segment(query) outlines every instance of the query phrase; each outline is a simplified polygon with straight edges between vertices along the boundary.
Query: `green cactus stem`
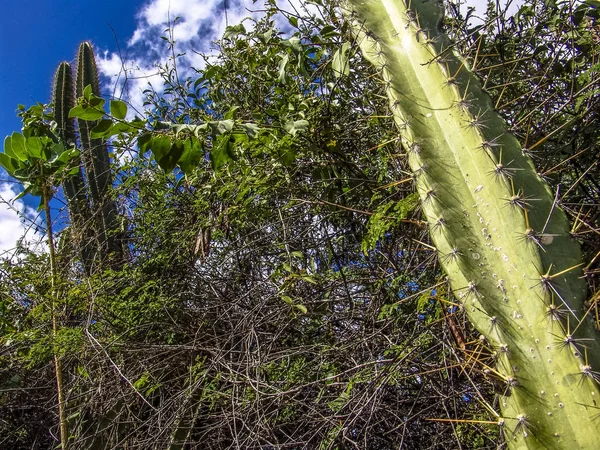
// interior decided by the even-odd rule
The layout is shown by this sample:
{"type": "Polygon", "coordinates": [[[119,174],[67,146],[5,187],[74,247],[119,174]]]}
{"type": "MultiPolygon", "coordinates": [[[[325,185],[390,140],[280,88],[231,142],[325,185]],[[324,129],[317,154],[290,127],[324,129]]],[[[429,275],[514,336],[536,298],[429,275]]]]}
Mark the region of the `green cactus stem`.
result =
{"type": "MultiPolygon", "coordinates": [[[[70,235],[81,256],[82,263],[87,274],[91,274],[93,261],[93,238],[90,220],[91,216],[82,173],[80,161],[76,160],[67,169],[72,175],[65,178],[62,184],[67,201],[69,213],[71,220],[71,230],[70,235]]],[[[54,107],[54,114],[57,125],[57,134],[67,149],[76,145],[75,127],[74,120],[68,117],[70,109],[75,106],[73,80],[71,66],[66,62],[62,62],[57,69],[55,75],[52,94],[54,107]]]]}
{"type": "Polygon", "coordinates": [[[432,0],[348,0],[343,6],[362,52],[380,70],[422,202],[422,208],[431,226],[431,237],[437,248],[455,294],[487,344],[496,351],[497,363],[492,372],[505,383],[498,421],[511,448],[552,449],[596,449],[600,441],[599,341],[584,308],[586,287],[582,277],[580,248],[569,234],[569,224],[546,184],[537,175],[530,159],[515,137],[509,133],[477,79],[440,29],[444,6],[432,0]]]}
{"type": "MultiPolygon", "coordinates": [[[[115,203],[110,197],[110,189],[112,185],[112,176],[110,166],[110,160],[106,143],[100,139],[91,139],[90,132],[97,123],[78,119],[78,124],[82,148],[82,155],[88,183],[92,209],[96,225],[101,255],[101,259],[105,260],[112,254],[111,260],[117,262],[122,261],[123,249],[117,235],[117,231],[119,226],[117,209],[115,203]]],[[[86,86],[91,85],[92,93],[98,96],[100,95],[98,73],[92,46],[89,42],[83,42],[78,49],[76,76],[76,97],[82,97],[86,86]]]]}

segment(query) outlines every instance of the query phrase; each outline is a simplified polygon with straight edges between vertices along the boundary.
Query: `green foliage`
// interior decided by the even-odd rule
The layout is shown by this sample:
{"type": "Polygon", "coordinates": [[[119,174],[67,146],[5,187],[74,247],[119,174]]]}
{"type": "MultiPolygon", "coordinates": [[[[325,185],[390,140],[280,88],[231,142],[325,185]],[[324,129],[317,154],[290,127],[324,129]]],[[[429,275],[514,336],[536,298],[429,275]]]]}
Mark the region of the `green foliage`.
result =
{"type": "MultiPolygon", "coordinates": [[[[336,9],[319,1],[319,16],[284,13],[270,7],[266,17],[249,26],[229,26],[209,64],[186,81],[175,68],[181,57],[169,29],[164,39],[174,57],[159,69],[166,84],[159,94],[147,89],[145,116],[132,119],[122,101],[103,99],[90,79],[69,111],[83,123],[86,116],[89,139],[108,140],[120,162],[113,191],[125,219],[118,224],[130,255],[123,266],[96,268],[87,277],[72,263],[68,245],[73,231],[63,231],[56,251],[57,277],[48,277],[48,256],[25,253],[1,266],[0,303],[0,380],[0,430],[10,448],[55,447],[48,432],[57,422],[46,406],[57,404],[52,358],[58,355],[63,366],[70,443],[73,448],[214,448],[282,446],[309,448],[497,448],[518,435],[510,432],[515,416],[500,430],[497,409],[510,389],[493,365],[500,359],[492,320],[484,331],[472,329],[441,270],[423,218],[432,205],[416,201],[423,190],[419,175],[409,178],[414,149],[398,137],[391,112],[399,108],[384,97],[388,84],[356,48],[347,22],[335,15],[336,9]],[[282,14],[290,27],[285,35],[275,27],[275,14],[282,14]],[[60,325],[52,338],[52,310],[60,325]]],[[[510,124],[522,139],[531,136],[545,175],[564,186],[566,211],[578,218],[573,235],[583,240],[591,281],[598,244],[591,229],[599,201],[593,186],[592,150],[598,133],[592,126],[595,103],[593,58],[553,48],[542,30],[561,30],[569,13],[562,9],[542,21],[539,11],[525,9],[514,23],[495,17],[486,30],[468,28],[457,15],[445,19],[467,59],[484,78],[501,111],[516,118],[510,124]],[[566,102],[568,80],[579,79],[592,85],[566,102]],[[574,59],[571,69],[544,78],[555,62],[574,59]],[[541,67],[523,64],[537,49],[541,67]],[[529,126],[528,117],[546,120],[537,128],[529,126]],[[519,74],[517,82],[506,83],[513,72],[519,74]],[[568,150],[559,141],[574,143],[568,150]]],[[[30,126],[41,136],[61,135],[49,117],[30,126]]],[[[578,24],[582,47],[594,34],[578,24]]],[[[559,334],[559,322],[542,319],[538,322],[559,334]]],[[[439,198],[460,193],[460,187],[440,191],[439,198]]],[[[510,401],[519,396],[523,385],[512,387],[510,401]]],[[[518,431],[537,431],[529,419],[518,431]]],[[[465,238],[466,227],[452,235],[465,238]]]]}
{"type": "Polygon", "coordinates": [[[367,251],[375,249],[377,244],[382,240],[392,227],[397,226],[413,211],[419,206],[419,196],[415,193],[410,195],[399,201],[395,202],[391,202],[383,204],[376,209],[367,222],[367,233],[361,245],[362,251],[366,253],[367,251]]]}
{"type": "Polygon", "coordinates": [[[350,44],[349,42],[344,42],[340,49],[336,50],[333,56],[332,62],[332,66],[333,72],[336,77],[348,76],[350,72],[350,67],[348,55],[350,44]]]}
{"type": "MultiPolygon", "coordinates": [[[[78,156],[78,151],[74,148],[67,148],[61,143],[57,141],[50,127],[47,123],[48,113],[44,105],[38,104],[26,110],[21,108],[19,114],[23,122],[23,134],[14,131],[11,136],[7,136],[4,141],[4,153],[0,153],[0,163],[10,176],[14,177],[23,184],[24,190],[18,197],[28,194],[42,196],[43,190],[51,184],[57,184],[66,175],[71,173],[65,173],[72,160],[78,156]]],[[[40,208],[44,205],[40,203],[40,208]]]]}

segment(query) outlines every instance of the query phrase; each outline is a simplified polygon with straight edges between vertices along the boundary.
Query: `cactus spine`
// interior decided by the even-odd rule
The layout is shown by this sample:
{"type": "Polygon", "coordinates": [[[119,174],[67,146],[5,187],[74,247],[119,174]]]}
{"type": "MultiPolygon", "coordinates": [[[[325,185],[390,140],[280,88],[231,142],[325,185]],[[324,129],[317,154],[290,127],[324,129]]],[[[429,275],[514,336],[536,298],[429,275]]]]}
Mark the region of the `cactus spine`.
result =
{"type": "MultiPolygon", "coordinates": [[[[76,172],[63,180],[63,187],[68,204],[68,208],[71,219],[71,231],[70,235],[79,251],[85,271],[88,275],[92,272],[93,256],[93,250],[90,223],[91,216],[83,179],[80,161],[75,161],[68,169],[69,173],[76,172]]],[[[70,109],[75,106],[73,80],[71,66],[66,62],[62,62],[57,69],[54,80],[53,93],[54,114],[57,125],[57,133],[60,140],[67,148],[75,146],[76,142],[74,119],[68,117],[70,109]]]]}
{"type": "MultiPolygon", "coordinates": [[[[112,261],[121,261],[123,250],[116,234],[118,214],[115,203],[110,197],[109,191],[112,186],[112,177],[110,167],[110,160],[107,145],[100,139],[92,139],[90,133],[96,123],[78,119],[78,124],[82,149],[82,157],[86,173],[91,203],[98,235],[100,254],[103,260],[112,254],[112,261]]],[[[79,48],[77,58],[76,80],[75,84],[77,97],[82,97],[86,86],[91,85],[93,95],[100,96],[98,73],[92,46],[89,42],[83,42],[79,48]]]]}
{"type": "Polygon", "coordinates": [[[556,204],[547,185],[537,176],[530,159],[515,137],[507,132],[502,119],[494,112],[492,102],[464,61],[454,51],[448,39],[439,29],[444,7],[437,0],[349,0],[343,6],[363,53],[381,72],[386,84],[391,109],[400,132],[422,201],[423,210],[431,226],[431,237],[437,247],[454,292],[474,325],[497,354],[496,376],[505,382],[506,389],[500,400],[501,414],[497,417],[511,448],[566,448],[597,449],[600,434],[598,373],[600,354],[598,339],[584,308],[586,290],[582,275],[579,245],[570,238],[567,218],[556,204]]]}

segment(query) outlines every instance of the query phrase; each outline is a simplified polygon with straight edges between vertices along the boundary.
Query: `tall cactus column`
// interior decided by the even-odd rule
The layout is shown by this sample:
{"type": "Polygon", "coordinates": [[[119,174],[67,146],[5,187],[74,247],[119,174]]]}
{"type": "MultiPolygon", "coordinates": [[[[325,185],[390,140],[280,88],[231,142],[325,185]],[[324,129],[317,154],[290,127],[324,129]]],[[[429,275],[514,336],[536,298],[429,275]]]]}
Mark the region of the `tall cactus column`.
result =
{"type": "MultiPolygon", "coordinates": [[[[71,220],[71,236],[81,256],[82,262],[87,274],[91,274],[93,261],[93,249],[91,233],[90,212],[80,163],[78,159],[68,168],[70,172],[74,172],[63,181],[63,186],[71,220]]],[[[68,117],[70,109],[75,106],[73,80],[71,66],[66,62],[62,62],[59,66],[55,75],[52,95],[53,99],[55,120],[57,124],[57,131],[59,138],[66,148],[75,147],[76,141],[74,119],[68,117]]]]}
{"type": "MultiPolygon", "coordinates": [[[[112,176],[110,166],[110,160],[106,143],[100,139],[92,139],[90,133],[96,123],[78,119],[83,158],[91,201],[92,212],[94,213],[101,255],[103,260],[112,254],[112,261],[118,261],[122,260],[123,249],[116,235],[118,214],[115,203],[110,197],[109,191],[112,186],[112,176]]],[[[77,97],[82,97],[86,86],[91,85],[93,95],[100,96],[98,73],[92,46],[89,42],[83,42],[79,48],[77,58],[76,80],[75,84],[77,97]]]]}
{"type": "Polygon", "coordinates": [[[502,119],[495,113],[490,99],[464,61],[453,50],[448,39],[440,30],[444,7],[434,0],[349,0],[342,5],[363,53],[381,72],[386,84],[391,108],[401,135],[431,229],[431,234],[454,291],[474,325],[497,353],[496,375],[506,384],[505,392],[500,401],[502,415],[498,420],[512,448],[561,448],[596,449],[600,442],[600,392],[598,384],[600,349],[596,333],[584,310],[586,287],[582,279],[580,249],[569,235],[569,225],[565,215],[555,203],[548,186],[537,176],[531,161],[514,136],[507,132],[502,119]]]}

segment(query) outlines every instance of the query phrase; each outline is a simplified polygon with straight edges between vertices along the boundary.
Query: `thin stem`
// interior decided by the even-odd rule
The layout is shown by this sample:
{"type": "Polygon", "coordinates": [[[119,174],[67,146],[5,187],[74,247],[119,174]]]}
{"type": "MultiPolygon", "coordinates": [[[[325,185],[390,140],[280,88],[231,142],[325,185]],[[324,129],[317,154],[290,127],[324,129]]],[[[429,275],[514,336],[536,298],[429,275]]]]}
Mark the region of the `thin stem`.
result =
{"type": "MultiPolygon", "coordinates": [[[[56,259],[54,249],[53,234],[51,216],[49,202],[51,197],[50,188],[47,184],[43,184],[42,191],[46,222],[46,228],[48,240],[51,270],[51,303],[52,333],[53,341],[55,343],[58,329],[58,315],[56,309],[56,280],[57,274],[56,259]]],[[[59,418],[61,443],[62,450],[67,450],[68,446],[68,441],[67,418],[65,408],[65,402],[62,361],[60,359],[57,351],[55,349],[54,354],[55,377],[57,386],[59,418]]]]}

